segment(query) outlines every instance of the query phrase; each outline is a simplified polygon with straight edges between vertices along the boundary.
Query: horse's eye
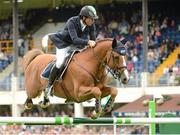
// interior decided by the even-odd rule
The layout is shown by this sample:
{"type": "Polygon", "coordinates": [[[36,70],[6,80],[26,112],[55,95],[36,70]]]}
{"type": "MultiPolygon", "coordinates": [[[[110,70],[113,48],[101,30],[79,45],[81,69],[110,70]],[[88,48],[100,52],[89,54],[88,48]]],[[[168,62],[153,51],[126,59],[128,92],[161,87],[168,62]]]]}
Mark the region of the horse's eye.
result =
{"type": "Polygon", "coordinates": [[[116,62],[119,61],[119,56],[115,56],[114,58],[116,62]]]}
{"type": "Polygon", "coordinates": [[[115,59],[119,59],[119,56],[115,56],[115,59]]]}

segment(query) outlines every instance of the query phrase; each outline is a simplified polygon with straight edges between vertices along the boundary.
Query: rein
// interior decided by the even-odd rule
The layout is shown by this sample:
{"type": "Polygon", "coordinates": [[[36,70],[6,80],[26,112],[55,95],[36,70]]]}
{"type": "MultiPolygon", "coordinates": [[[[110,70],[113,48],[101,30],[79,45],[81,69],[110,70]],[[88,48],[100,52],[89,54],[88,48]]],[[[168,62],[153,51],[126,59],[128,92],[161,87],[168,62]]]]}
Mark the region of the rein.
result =
{"type": "MultiPolygon", "coordinates": [[[[77,61],[78,61],[73,58],[73,61],[84,70],[92,77],[95,84],[98,84],[102,80],[103,76],[100,79],[97,79],[97,77],[86,69],[86,68],[81,65],[82,64],[77,61]]],[[[100,65],[100,68],[97,69],[99,70],[103,66],[106,67],[107,65],[99,59],[99,57],[95,54],[95,52],[94,52],[94,48],[92,48],[93,49],[93,53],[96,58],[100,64],[102,64],[100,65]],[[103,65],[101,66],[101,65],[103,65]]],[[[109,69],[108,72],[105,75],[104,77],[106,77],[109,72],[109,69]]],[[[109,62],[110,59],[108,61],[109,62]]]]}
{"type": "Polygon", "coordinates": [[[100,64],[98,71],[99,70],[100,70],[102,66],[106,68],[104,69],[107,69],[108,72],[103,76],[99,79],[99,83],[102,79],[102,78],[106,77],[110,71],[109,69],[110,69],[107,65],[109,63],[111,56],[108,60],[106,65],[105,63],[105,62],[101,60],[100,59],[98,56],[98,54],[97,56],[94,50],[94,48],[92,48],[93,52],[94,55],[100,64]]]}
{"type": "Polygon", "coordinates": [[[89,74],[91,75],[89,76],[93,76],[91,77],[95,80],[94,81],[96,84],[100,82],[100,80],[96,79],[96,77],[90,72],[85,68],[76,60],[73,58],[73,61],[84,70],[89,74]]]}

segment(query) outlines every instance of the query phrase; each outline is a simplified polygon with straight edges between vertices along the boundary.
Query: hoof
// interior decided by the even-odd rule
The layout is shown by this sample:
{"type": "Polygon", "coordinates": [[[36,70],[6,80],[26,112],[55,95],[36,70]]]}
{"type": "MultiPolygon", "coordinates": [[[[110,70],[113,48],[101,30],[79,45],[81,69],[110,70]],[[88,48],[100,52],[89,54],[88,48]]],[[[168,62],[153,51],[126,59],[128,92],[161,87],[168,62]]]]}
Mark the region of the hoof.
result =
{"type": "Polygon", "coordinates": [[[28,110],[32,109],[33,105],[33,103],[25,103],[24,106],[26,110],[28,110]]]}
{"type": "Polygon", "coordinates": [[[103,111],[102,111],[100,115],[101,117],[105,115],[107,113],[103,111]]]}
{"type": "Polygon", "coordinates": [[[46,101],[40,101],[39,103],[40,107],[44,109],[48,107],[50,104],[50,102],[48,101],[44,102],[46,101]]]}
{"type": "Polygon", "coordinates": [[[101,112],[96,113],[96,111],[93,111],[92,116],[91,114],[91,119],[96,119],[100,117],[101,116],[101,112]]]}
{"type": "Polygon", "coordinates": [[[105,113],[103,114],[111,112],[112,108],[107,108],[106,109],[105,108],[103,112],[105,113]]]}

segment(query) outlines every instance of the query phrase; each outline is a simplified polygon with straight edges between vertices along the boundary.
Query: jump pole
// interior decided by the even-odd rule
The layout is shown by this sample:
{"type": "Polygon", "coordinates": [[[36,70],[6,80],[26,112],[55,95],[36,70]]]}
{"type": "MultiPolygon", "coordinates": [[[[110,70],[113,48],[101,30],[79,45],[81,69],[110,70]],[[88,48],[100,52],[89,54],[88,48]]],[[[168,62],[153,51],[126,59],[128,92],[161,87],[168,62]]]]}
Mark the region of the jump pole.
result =
{"type": "Polygon", "coordinates": [[[180,123],[180,118],[169,118],[171,117],[165,118],[126,118],[115,117],[113,118],[106,118],[106,117],[93,120],[94,119],[88,118],[81,118],[63,117],[0,117],[0,124],[15,125],[76,125],[80,124],[87,125],[115,125],[113,124],[120,125],[132,125],[137,124],[135,125],[147,124],[166,123],[180,123]]]}

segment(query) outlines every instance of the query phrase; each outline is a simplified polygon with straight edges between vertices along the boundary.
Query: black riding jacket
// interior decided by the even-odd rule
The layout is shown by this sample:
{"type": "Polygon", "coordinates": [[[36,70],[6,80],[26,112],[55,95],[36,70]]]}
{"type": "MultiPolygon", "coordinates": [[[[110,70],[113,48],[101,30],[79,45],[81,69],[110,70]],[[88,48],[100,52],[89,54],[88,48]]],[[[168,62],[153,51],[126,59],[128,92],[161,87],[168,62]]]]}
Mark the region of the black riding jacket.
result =
{"type": "Polygon", "coordinates": [[[83,32],[82,30],[80,21],[80,17],[79,16],[75,16],[68,19],[68,20],[63,28],[56,33],[52,35],[49,36],[51,40],[55,45],[57,48],[61,49],[73,44],[74,45],[78,48],[82,48],[81,49],[87,45],[89,39],[94,40],[95,40],[96,36],[95,29],[95,24],[94,24],[91,26],[86,26],[86,27],[83,32]]]}

